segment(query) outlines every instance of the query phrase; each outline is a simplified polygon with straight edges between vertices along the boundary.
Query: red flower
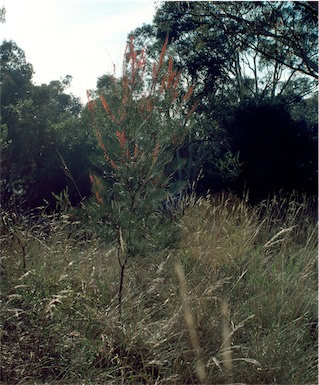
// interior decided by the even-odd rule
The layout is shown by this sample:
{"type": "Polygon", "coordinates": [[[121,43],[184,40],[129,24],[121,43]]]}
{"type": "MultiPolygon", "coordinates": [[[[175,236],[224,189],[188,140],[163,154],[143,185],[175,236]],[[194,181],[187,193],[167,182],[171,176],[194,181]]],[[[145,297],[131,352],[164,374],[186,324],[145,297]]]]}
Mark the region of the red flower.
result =
{"type": "Polygon", "coordinates": [[[159,151],[160,147],[160,143],[158,142],[157,142],[152,155],[153,161],[154,162],[155,162],[158,156],[159,151]]]}
{"type": "Polygon", "coordinates": [[[121,132],[117,130],[116,133],[116,135],[119,141],[121,148],[122,146],[122,149],[125,144],[127,140],[125,135],[125,131],[123,129],[121,132]]]}
{"type": "Polygon", "coordinates": [[[100,95],[100,99],[102,102],[104,108],[114,122],[115,118],[114,117],[109,106],[102,95],[100,95]]]}

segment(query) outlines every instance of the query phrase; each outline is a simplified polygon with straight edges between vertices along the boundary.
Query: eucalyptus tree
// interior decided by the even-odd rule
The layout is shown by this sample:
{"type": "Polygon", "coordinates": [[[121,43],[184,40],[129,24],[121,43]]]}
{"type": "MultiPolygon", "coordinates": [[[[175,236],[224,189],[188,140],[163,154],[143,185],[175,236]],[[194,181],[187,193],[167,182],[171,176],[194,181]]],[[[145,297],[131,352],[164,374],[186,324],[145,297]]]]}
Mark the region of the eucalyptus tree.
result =
{"type": "MultiPolygon", "coordinates": [[[[234,146],[233,133],[230,129],[236,109],[246,105],[252,101],[257,105],[274,104],[287,105],[291,108],[317,89],[318,21],[316,9],[308,2],[216,2],[164,2],[159,5],[152,24],[135,29],[136,41],[150,52],[156,52],[168,35],[170,46],[170,51],[183,74],[186,84],[192,81],[195,85],[193,99],[201,100],[196,112],[197,123],[184,147],[184,153],[188,158],[188,169],[193,171],[193,178],[197,178],[199,168],[205,168],[206,180],[217,174],[228,183],[239,175],[242,163],[238,152],[234,146]]],[[[186,171],[186,177],[190,178],[191,174],[186,171]]]]}
{"type": "Polygon", "coordinates": [[[136,29],[135,33],[141,44],[150,50],[157,50],[168,34],[171,49],[177,61],[187,75],[197,82],[199,96],[204,97],[213,93],[223,95],[231,91],[235,93],[237,102],[248,96],[261,97],[273,97],[279,94],[284,95],[288,83],[303,75],[308,79],[308,87],[303,84],[297,92],[302,96],[312,91],[315,83],[309,80],[318,78],[318,19],[312,7],[306,2],[262,2],[164,2],[158,8],[152,24],[136,29]]]}

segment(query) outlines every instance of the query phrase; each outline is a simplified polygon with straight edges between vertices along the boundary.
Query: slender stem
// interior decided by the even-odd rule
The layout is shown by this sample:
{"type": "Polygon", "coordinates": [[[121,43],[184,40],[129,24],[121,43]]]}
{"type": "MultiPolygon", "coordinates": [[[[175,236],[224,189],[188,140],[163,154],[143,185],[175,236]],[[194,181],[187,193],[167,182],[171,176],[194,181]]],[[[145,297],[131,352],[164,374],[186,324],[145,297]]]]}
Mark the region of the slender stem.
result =
{"type": "Polygon", "coordinates": [[[120,282],[118,294],[118,302],[119,316],[122,317],[122,297],[124,281],[124,275],[126,263],[126,260],[125,263],[121,265],[120,280],[120,282]]]}
{"type": "Polygon", "coordinates": [[[127,262],[128,258],[127,257],[127,251],[124,242],[121,227],[119,230],[119,242],[120,244],[118,250],[118,259],[121,270],[120,271],[120,281],[118,295],[118,305],[120,319],[122,316],[122,299],[123,295],[124,277],[125,269],[127,262]],[[121,256],[125,256],[124,260],[121,260],[121,256]]]}

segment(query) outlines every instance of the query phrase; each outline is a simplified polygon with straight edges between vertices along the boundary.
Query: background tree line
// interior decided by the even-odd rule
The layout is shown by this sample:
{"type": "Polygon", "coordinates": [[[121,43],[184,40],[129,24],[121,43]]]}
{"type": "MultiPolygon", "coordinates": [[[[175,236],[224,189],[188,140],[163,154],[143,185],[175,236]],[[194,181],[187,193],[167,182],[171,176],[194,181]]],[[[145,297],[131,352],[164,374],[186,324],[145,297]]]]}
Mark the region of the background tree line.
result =
{"type": "MultiPolygon", "coordinates": [[[[251,201],[255,202],[281,190],[288,192],[295,190],[309,194],[317,194],[317,98],[318,12],[311,2],[165,2],[159,4],[152,24],[140,27],[132,32],[137,50],[145,49],[149,58],[146,70],[151,75],[153,63],[159,58],[166,37],[168,41],[167,48],[181,74],[185,90],[192,84],[196,85],[188,102],[190,107],[197,103],[187,136],[176,150],[174,160],[178,165],[173,175],[174,181],[195,186],[198,194],[228,188],[239,194],[248,189],[251,201]]],[[[32,83],[33,67],[26,60],[24,51],[12,41],[4,41],[1,46],[1,204],[15,203],[24,209],[36,207],[46,201],[54,208],[55,201],[52,194],[58,194],[67,188],[72,204],[76,205],[92,195],[89,173],[97,171],[95,159],[99,150],[88,105],[83,106],[78,99],[66,92],[72,80],[71,76],[39,86],[32,83]]],[[[104,73],[97,81],[96,90],[92,91],[93,99],[104,94],[111,106],[117,97],[112,76],[104,73]]],[[[101,107],[95,111],[96,123],[105,124],[105,110],[101,107]]]]}

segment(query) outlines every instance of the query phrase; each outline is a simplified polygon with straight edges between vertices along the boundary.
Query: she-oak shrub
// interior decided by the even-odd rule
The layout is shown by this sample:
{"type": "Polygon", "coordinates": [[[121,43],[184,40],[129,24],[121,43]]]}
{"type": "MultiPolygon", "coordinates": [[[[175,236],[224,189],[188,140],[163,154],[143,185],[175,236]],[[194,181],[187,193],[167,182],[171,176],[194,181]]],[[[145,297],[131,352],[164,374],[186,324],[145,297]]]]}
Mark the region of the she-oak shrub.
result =
{"type": "Polygon", "coordinates": [[[189,101],[193,90],[192,86],[185,87],[180,73],[174,70],[173,58],[166,59],[167,39],[162,49],[158,62],[153,64],[151,75],[146,74],[146,57],[143,49],[139,53],[135,50],[133,37],[131,37],[124,55],[123,72],[121,80],[111,76],[113,82],[105,98],[102,93],[98,98],[91,100],[90,93],[88,107],[91,113],[99,149],[99,155],[95,163],[97,172],[90,177],[98,211],[104,216],[105,223],[113,229],[120,242],[120,250],[122,258],[141,251],[142,240],[149,237],[148,242],[153,243],[150,236],[157,220],[155,213],[170,192],[174,191],[172,176],[180,165],[174,163],[174,154],[185,138],[190,124],[189,119],[197,104],[189,107],[189,101]],[[104,120],[99,119],[98,111],[102,104],[105,114],[104,120]]]}

